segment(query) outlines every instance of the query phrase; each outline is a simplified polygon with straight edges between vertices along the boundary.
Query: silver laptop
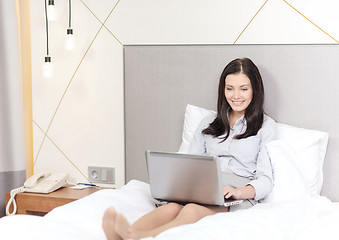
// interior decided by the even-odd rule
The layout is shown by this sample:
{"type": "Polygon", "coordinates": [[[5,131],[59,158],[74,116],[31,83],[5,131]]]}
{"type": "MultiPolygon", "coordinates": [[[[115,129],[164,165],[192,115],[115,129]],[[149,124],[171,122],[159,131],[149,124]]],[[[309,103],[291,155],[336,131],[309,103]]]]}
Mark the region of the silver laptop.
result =
{"type": "Polygon", "coordinates": [[[241,203],[243,200],[225,199],[223,193],[221,173],[218,157],[201,155],[194,155],[177,153],[161,152],[146,151],[146,158],[152,197],[160,201],[184,203],[196,203],[206,205],[229,206],[241,203]]]}

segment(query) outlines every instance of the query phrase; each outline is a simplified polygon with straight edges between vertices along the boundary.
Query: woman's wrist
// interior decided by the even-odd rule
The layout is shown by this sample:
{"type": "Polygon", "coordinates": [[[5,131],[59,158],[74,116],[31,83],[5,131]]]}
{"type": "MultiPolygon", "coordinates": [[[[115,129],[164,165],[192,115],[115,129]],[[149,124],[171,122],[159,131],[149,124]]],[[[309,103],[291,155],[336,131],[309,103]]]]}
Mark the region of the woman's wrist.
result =
{"type": "Polygon", "coordinates": [[[247,186],[240,188],[238,188],[239,194],[238,192],[239,196],[238,194],[239,199],[253,199],[255,197],[256,193],[254,187],[251,185],[247,185],[247,186]]]}

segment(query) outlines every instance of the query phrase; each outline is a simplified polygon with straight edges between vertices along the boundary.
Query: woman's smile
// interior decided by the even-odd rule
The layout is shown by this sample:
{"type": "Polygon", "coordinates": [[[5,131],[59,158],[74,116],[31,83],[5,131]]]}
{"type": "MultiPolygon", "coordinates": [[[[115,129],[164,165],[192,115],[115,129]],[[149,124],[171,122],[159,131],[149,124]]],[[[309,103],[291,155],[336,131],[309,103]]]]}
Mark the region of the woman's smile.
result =
{"type": "Polygon", "coordinates": [[[239,106],[243,104],[244,102],[245,101],[241,101],[237,100],[238,101],[233,100],[232,101],[235,106],[239,106]]]}

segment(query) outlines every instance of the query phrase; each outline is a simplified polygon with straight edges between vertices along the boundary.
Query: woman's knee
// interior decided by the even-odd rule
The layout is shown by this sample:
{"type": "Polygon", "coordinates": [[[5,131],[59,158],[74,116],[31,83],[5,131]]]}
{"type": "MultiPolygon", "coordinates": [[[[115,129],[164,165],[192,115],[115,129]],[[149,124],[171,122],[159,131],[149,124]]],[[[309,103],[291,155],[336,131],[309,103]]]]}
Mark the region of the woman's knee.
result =
{"type": "Polygon", "coordinates": [[[203,217],[209,215],[209,210],[206,208],[200,205],[192,203],[185,205],[180,213],[184,216],[198,220],[203,217]]]}
{"type": "Polygon", "coordinates": [[[163,206],[164,207],[164,211],[167,211],[164,214],[167,216],[174,218],[178,215],[183,208],[182,207],[182,206],[176,203],[169,203],[163,206]]]}

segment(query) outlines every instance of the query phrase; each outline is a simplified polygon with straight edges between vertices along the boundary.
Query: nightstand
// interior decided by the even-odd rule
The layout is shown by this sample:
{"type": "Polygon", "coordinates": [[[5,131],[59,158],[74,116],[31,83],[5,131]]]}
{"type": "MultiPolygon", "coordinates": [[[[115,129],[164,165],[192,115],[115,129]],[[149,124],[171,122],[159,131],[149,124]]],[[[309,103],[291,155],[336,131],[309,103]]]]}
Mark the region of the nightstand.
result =
{"type": "MultiPolygon", "coordinates": [[[[70,189],[70,186],[66,186],[55,191],[47,194],[37,193],[27,193],[29,192],[18,193],[15,197],[16,202],[17,206],[17,214],[27,214],[32,215],[43,216],[53,209],[55,208],[79,199],[89,195],[101,189],[93,187],[87,188],[80,190],[70,189]]],[[[6,206],[10,197],[10,193],[6,193],[6,206]]],[[[13,207],[11,204],[10,211],[11,212],[13,211],[13,207]]]]}

